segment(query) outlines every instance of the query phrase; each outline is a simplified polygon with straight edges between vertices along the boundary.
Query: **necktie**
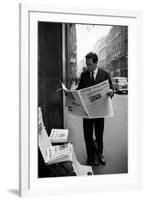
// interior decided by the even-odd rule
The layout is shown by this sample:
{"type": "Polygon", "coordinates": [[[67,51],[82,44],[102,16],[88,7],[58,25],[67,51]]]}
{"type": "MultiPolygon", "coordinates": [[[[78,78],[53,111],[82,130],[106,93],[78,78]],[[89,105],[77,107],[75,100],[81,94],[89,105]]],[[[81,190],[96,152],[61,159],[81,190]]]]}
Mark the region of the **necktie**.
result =
{"type": "Polygon", "coordinates": [[[90,80],[93,81],[94,81],[94,71],[90,73],[90,80]]]}

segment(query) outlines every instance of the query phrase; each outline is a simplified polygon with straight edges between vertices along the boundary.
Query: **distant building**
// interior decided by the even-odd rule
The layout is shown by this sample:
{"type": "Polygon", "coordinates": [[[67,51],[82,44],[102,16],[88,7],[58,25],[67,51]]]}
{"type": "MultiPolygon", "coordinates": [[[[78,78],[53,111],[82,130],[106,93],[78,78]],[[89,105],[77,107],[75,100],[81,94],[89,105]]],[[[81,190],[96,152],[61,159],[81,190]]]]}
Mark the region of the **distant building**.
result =
{"type": "Polygon", "coordinates": [[[128,27],[126,26],[113,26],[110,31],[106,37],[102,39],[101,43],[99,44],[98,49],[96,46],[95,50],[99,57],[99,67],[100,67],[111,73],[112,76],[119,76],[128,77],[128,27]]]}
{"type": "Polygon", "coordinates": [[[103,69],[106,70],[108,69],[106,69],[107,65],[106,63],[107,59],[107,42],[106,37],[103,37],[99,39],[98,44],[98,49],[93,51],[96,52],[98,55],[98,60],[99,58],[98,62],[98,66],[103,69]]]}

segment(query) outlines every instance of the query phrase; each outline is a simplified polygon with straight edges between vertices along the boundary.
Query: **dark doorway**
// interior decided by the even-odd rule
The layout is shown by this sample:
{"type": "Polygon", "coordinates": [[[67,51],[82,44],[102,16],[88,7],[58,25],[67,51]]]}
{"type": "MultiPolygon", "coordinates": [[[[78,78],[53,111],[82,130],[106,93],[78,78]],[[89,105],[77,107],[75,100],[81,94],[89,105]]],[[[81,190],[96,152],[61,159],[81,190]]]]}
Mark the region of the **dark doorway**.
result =
{"type": "Polygon", "coordinates": [[[46,129],[48,134],[49,134],[52,128],[63,128],[63,102],[62,93],[56,92],[57,88],[61,86],[59,81],[62,81],[62,24],[58,23],[39,22],[38,25],[38,106],[42,106],[41,107],[43,114],[43,118],[46,129]]]}
{"type": "MultiPolygon", "coordinates": [[[[63,128],[63,96],[62,92],[56,92],[57,88],[61,87],[60,82],[61,80],[62,82],[62,73],[63,69],[62,60],[62,25],[61,23],[57,23],[39,22],[38,25],[38,106],[41,107],[43,118],[44,124],[48,135],[50,135],[51,129],[54,128],[63,128]]],[[[40,156],[40,152],[37,153],[39,153],[38,162],[38,177],[47,176],[48,170],[44,170],[44,165],[43,161],[40,156]]]]}

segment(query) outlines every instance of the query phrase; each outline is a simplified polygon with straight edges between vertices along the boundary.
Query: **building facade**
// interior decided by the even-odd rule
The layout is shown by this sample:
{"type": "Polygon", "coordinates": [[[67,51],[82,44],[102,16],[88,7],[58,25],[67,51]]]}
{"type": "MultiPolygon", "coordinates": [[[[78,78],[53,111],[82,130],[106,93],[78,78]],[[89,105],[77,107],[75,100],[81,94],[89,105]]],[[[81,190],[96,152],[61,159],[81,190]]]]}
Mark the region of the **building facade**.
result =
{"type": "Polygon", "coordinates": [[[106,37],[102,40],[98,48],[98,51],[95,51],[98,53],[99,59],[99,67],[100,67],[111,73],[112,76],[117,76],[128,77],[128,27],[126,26],[113,26],[106,37]]]}
{"type": "Polygon", "coordinates": [[[66,79],[67,77],[66,84],[69,89],[70,89],[72,84],[73,84],[73,81],[74,83],[76,79],[77,65],[77,47],[76,30],[76,25],[74,24],[67,24],[65,25],[66,31],[66,47],[65,45],[66,53],[66,79]]]}

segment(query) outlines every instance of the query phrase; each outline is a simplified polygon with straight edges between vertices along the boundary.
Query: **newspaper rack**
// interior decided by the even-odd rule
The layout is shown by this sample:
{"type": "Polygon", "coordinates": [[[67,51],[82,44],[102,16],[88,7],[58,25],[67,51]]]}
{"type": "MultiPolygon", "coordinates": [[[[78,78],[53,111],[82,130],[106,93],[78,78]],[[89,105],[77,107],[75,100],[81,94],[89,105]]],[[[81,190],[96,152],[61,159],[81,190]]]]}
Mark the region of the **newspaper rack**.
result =
{"type": "Polygon", "coordinates": [[[93,175],[92,167],[88,166],[81,165],[77,160],[76,157],[73,147],[73,145],[71,145],[72,151],[71,150],[72,154],[71,159],[67,159],[66,161],[60,162],[53,162],[53,164],[49,164],[48,162],[48,158],[47,153],[48,149],[52,147],[51,141],[47,133],[42,119],[42,115],[41,108],[39,108],[39,145],[39,149],[43,158],[44,162],[44,163],[48,168],[49,171],[50,169],[53,175],[50,176],[78,176],[89,175],[93,175]]]}

